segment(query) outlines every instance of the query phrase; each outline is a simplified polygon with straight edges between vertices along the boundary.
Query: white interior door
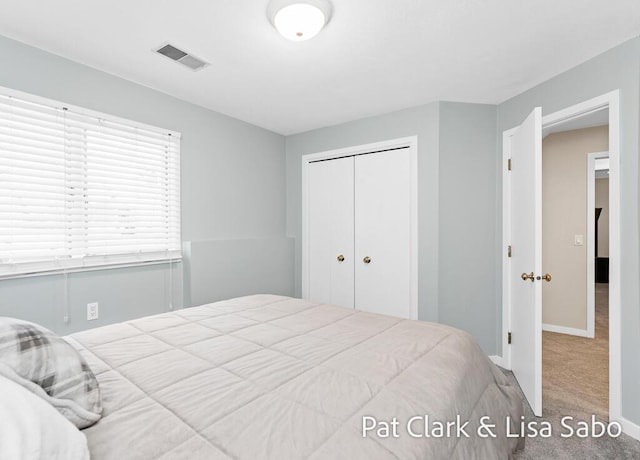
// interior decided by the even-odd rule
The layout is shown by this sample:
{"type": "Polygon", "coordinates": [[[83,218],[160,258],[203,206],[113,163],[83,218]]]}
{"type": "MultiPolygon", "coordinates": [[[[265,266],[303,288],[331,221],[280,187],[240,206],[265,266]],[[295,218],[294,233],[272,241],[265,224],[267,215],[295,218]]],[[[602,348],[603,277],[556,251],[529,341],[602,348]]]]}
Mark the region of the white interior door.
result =
{"type": "Polygon", "coordinates": [[[355,307],[365,311],[408,318],[411,316],[411,256],[411,158],[409,149],[400,149],[391,151],[355,156],[355,307]]]}
{"type": "Polygon", "coordinates": [[[542,257],[542,225],[541,214],[542,196],[541,191],[542,177],[542,123],[541,108],[537,107],[527,118],[511,138],[511,234],[512,256],[510,260],[510,288],[511,294],[510,311],[512,340],[511,349],[511,364],[513,372],[536,416],[542,416],[542,293],[540,276],[542,257]]]}
{"type": "Polygon", "coordinates": [[[308,296],[310,300],[353,308],[354,304],[354,157],[348,157],[311,163],[308,170],[309,274],[309,289],[308,296]]]}

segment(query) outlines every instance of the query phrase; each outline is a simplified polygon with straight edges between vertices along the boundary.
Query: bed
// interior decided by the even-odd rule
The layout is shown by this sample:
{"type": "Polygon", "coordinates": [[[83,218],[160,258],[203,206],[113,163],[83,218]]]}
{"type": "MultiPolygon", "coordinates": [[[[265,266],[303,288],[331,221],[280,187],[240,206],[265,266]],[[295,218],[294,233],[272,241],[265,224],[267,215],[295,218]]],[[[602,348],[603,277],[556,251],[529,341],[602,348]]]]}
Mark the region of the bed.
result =
{"type": "Polygon", "coordinates": [[[103,410],[102,418],[94,425],[83,430],[93,459],[208,459],[505,459],[522,446],[523,438],[505,436],[509,417],[511,434],[517,432],[523,405],[518,393],[468,334],[445,325],[400,319],[275,295],[254,295],[181,310],[76,333],[66,338],[84,357],[99,381],[103,410]],[[468,423],[461,432],[436,437],[437,422],[456,422],[457,416],[468,423]],[[494,436],[479,437],[480,417],[495,425],[494,436]]]}

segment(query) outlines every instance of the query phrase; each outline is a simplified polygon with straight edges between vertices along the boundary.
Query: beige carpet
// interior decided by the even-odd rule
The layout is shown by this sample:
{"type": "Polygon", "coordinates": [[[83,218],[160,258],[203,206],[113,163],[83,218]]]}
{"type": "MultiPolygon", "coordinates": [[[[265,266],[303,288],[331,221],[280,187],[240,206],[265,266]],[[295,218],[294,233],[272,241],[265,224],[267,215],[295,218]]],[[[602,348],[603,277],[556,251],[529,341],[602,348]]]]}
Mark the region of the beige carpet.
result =
{"type": "MultiPolygon", "coordinates": [[[[525,449],[514,456],[515,460],[566,459],[590,460],[592,459],[640,460],[640,442],[624,434],[617,438],[612,438],[608,436],[580,438],[575,436],[564,438],[560,435],[567,432],[561,424],[562,417],[573,416],[575,421],[571,425],[576,427],[578,421],[590,422],[592,414],[600,421],[606,422],[608,418],[608,284],[596,284],[596,339],[588,339],[559,334],[543,332],[543,416],[539,418],[534,416],[528,404],[524,402],[526,423],[535,422],[540,426],[543,421],[551,423],[553,435],[549,438],[531,437],[526,439],[525,449]]],[[[511,372],[504,371],[516,387],[517,383],[511,372]]]]}
{"type": "Polygon", "coordinates": [[[550,332],[543,332],[543,416],[545,408],[550,407],[556,410],[563,410],[568,414],[578,411],[596,415],[601,419],[608,420],[609,370],[608,362],[609,338],[608,284],[597,283],[595,291],[596,303],[595,314],[595,338],[591,339],[550,332]]]}

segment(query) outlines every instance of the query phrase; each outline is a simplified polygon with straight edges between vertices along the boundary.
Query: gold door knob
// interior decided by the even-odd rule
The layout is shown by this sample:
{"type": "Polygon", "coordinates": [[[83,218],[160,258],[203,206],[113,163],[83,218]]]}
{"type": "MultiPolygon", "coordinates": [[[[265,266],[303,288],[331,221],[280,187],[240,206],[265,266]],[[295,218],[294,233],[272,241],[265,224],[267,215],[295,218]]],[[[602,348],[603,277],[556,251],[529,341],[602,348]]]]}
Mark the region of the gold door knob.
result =
{"type": "Polygon", "coordinates": [[[369,264],[371,262],[371,258],[368,256],[367,256],[363,258],[363,262],[366,264],[369,264]]]}
{"type": "Polygon", "coordinates": [[[530,274],[524,273],[522,273],[521,277],[523,281],[530,280],[532,281],[530,282],[534,282],[535,278],[534,274],[532,271],[530,274]]]}
{"type": "Polygon", "coordinates": [[[540,277],[537,278],[540,279],[550,282],[552,280],[552,276],[548,273],[540,277]]]}
{"type": "Polygon", "coordinates": [[[339,262],[343,262],[345,259],[344,255],[341,254],[337,256],[337,261],[339,262]]]}

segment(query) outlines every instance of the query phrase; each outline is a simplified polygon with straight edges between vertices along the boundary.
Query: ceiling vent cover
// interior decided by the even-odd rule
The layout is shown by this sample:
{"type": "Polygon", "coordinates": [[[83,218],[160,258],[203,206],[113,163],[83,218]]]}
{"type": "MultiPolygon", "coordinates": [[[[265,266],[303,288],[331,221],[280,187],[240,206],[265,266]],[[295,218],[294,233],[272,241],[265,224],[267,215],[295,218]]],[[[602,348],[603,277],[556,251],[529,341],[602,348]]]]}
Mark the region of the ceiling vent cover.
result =
{"type": "Polygon", "coordinates": [[[165,44],[154,50],[156,52],[195,71],[199,70],[209,65],[209,63],[186,52],[177,48],[170,44],[165,44]]]}

